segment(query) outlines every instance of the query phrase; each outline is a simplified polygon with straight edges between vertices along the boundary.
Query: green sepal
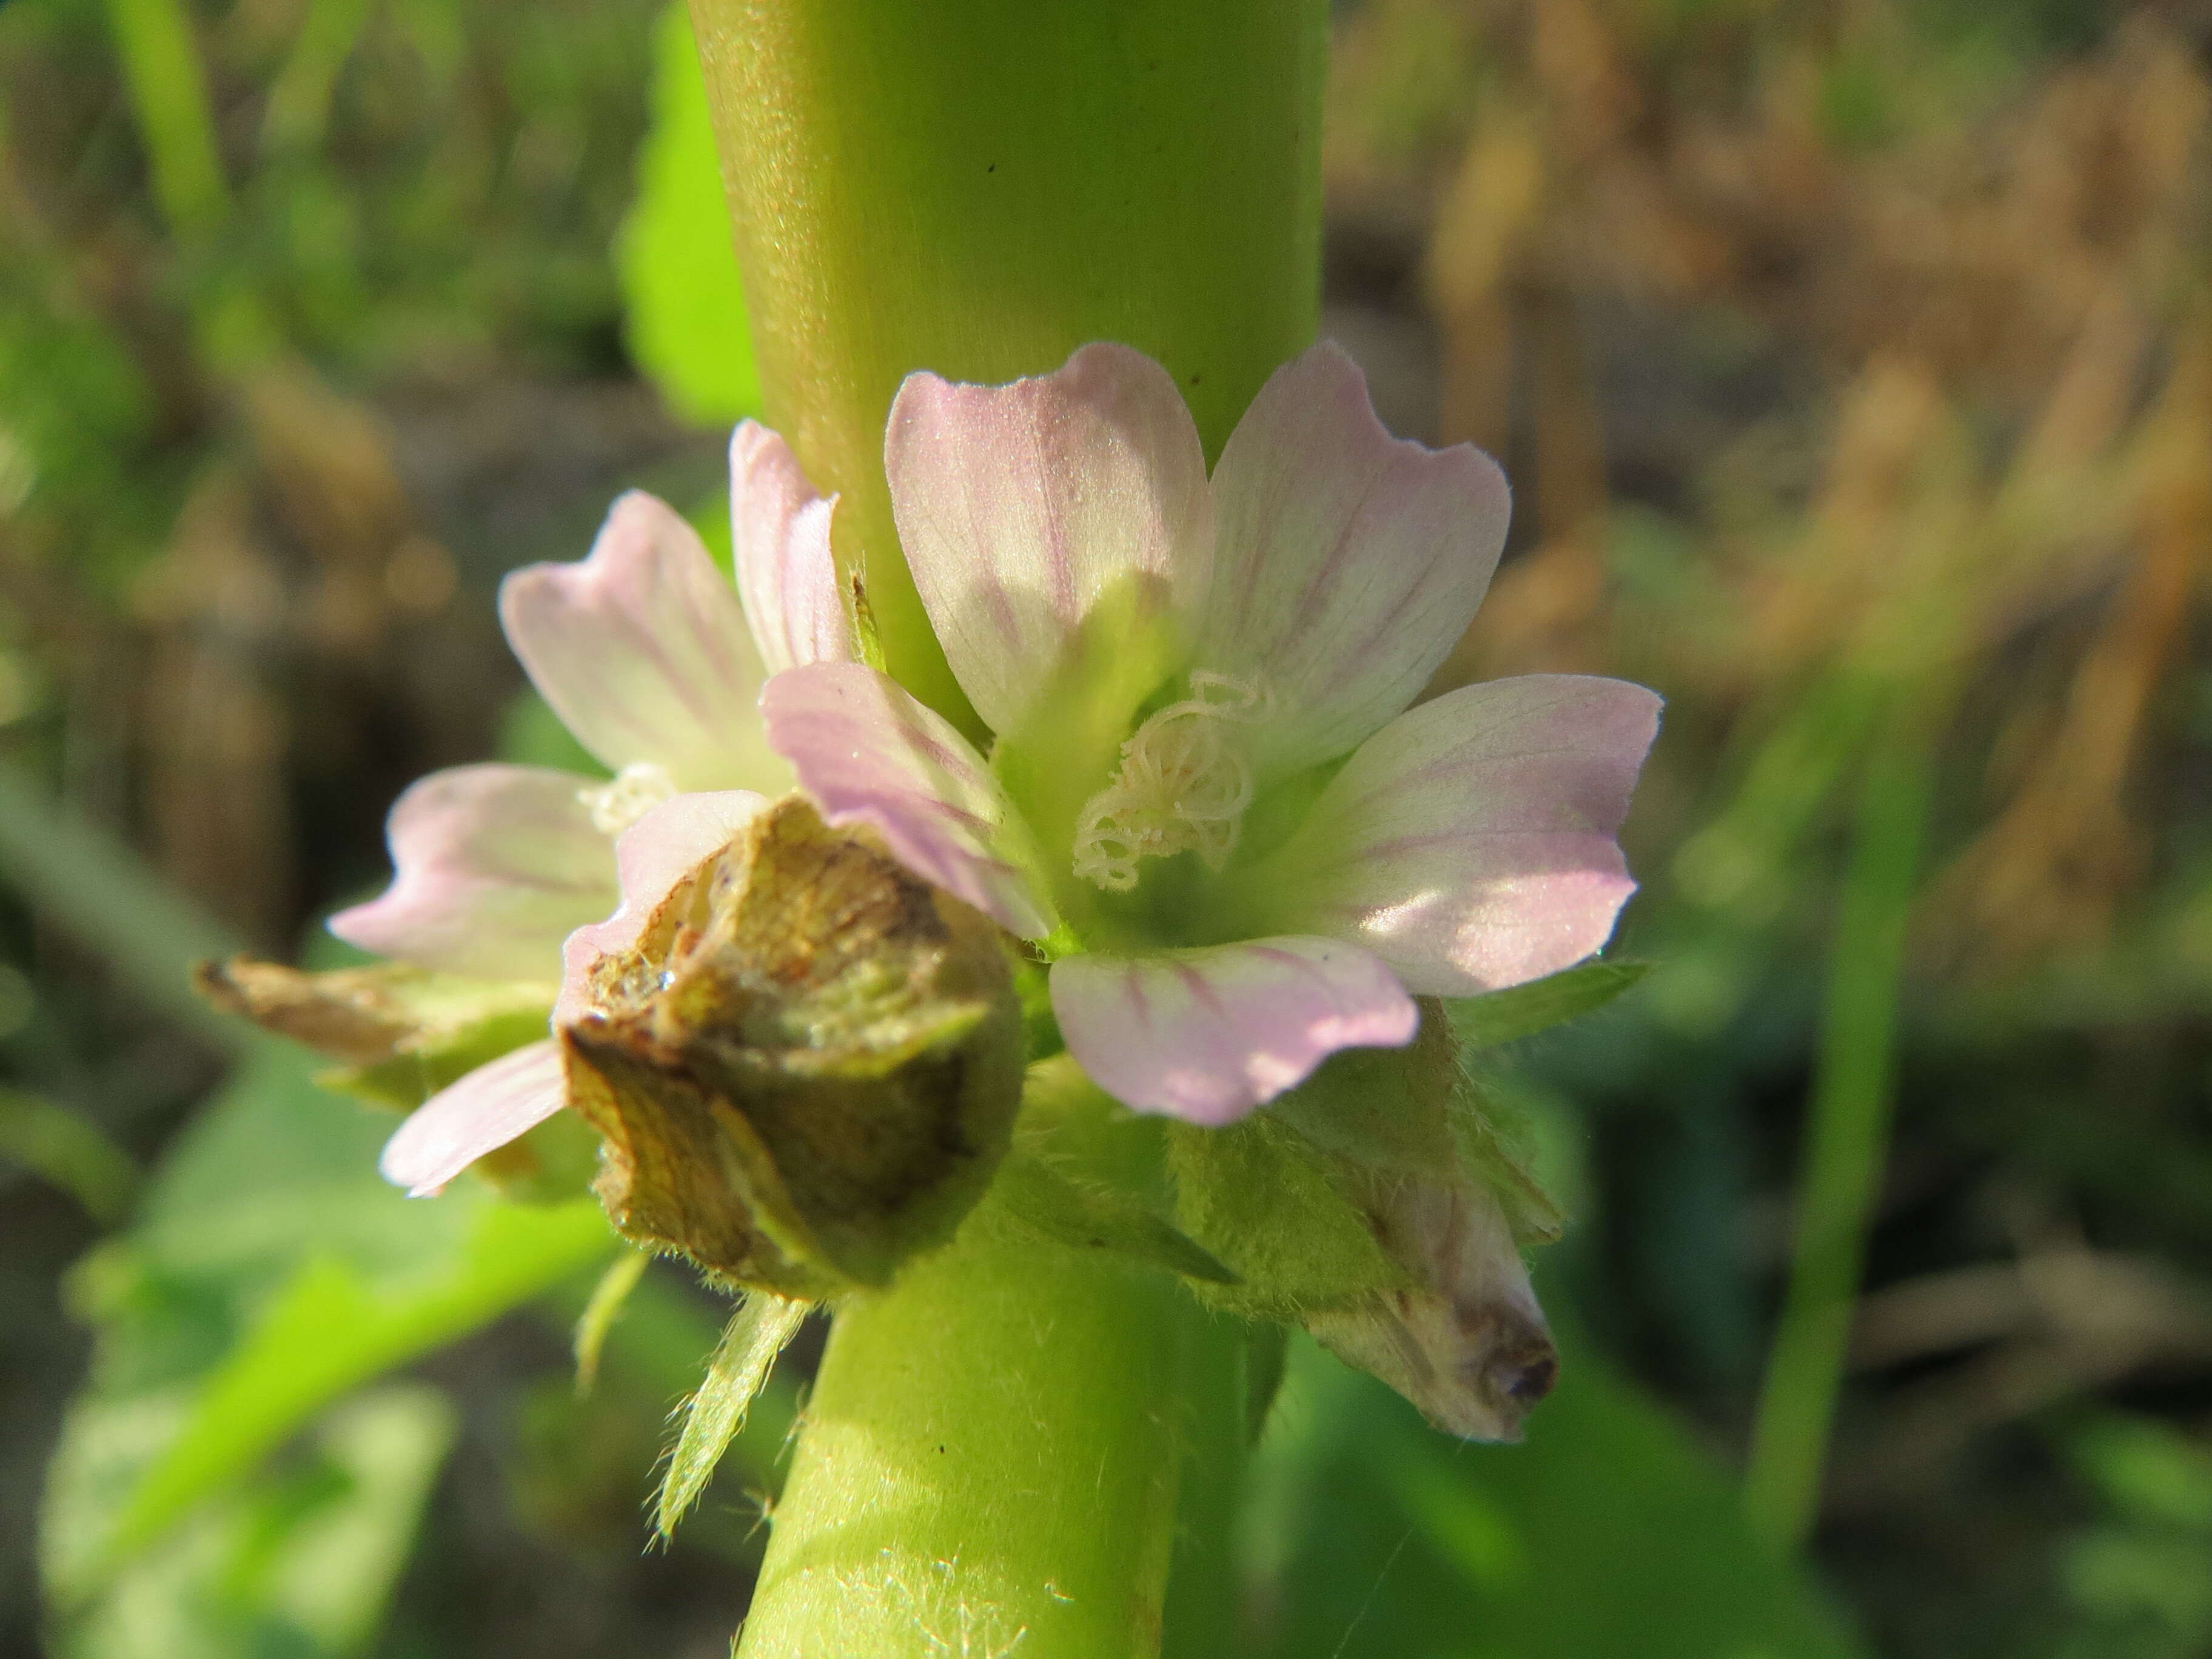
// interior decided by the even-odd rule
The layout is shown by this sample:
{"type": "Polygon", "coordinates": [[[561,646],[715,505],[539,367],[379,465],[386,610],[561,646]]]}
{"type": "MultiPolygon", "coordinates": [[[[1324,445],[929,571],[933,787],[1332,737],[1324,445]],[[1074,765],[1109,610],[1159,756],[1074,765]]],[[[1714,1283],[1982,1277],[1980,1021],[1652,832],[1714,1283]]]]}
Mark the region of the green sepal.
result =
{"type": "Polygon", "coordinates": [[[1534,1176],[1534,1134],[1523,1117],[1475,1072],[1438,1002],[1423,999],[1421,1024],[1413,1042],[1402,1048],[1349,1049],[1331,1057],[1306,1083],[1281,1097],[1268,1110],[1323,1154],[1340,1159],[1339,1186],[1356,1194],[1359,1189],[1349,1177],[1407,1176],[1432,1180],[1454,1169],[1496,1193],[1522,1247],[1555,1241],[1565,1218],[1534,1176]]]}
{"type": "Polygon", "coordinates": [[[1634,987],[1649,972],[1650,963],[1630,961],[1594,960],[1515,987],[1475,997],[1445,1000],[1443,1005],[1460,1041],[1470,1048],[1487,1048],[1516,1041],[1594,1012],[1634,987]]]}
{"type": "Polygon", "coordinates": [[[1237,1275],[1195,1242],[1126,1190],[1087,1182],[1062,1172],[1036,1153],[1018,1149],[1006,1158],[997,1177],[995,1194],[1006,1215],[1025,1230],[1050,1241],[1081,1251],[1117,1254],[1210,1285],[1234,1286],[1237,1275]]]}
{"type": "Polygon", "coordinates": [[[1423,1002],[1421,1022],[1413,1042],[1403,1048],[1352,1048],[1332,1055],[1306,1082],[1279,1097],[1267,1111],[1322,1152],[1375,1172],[1432,1176],[1454,1165],[1458,1146],[1449,1108],[1463,1079],[1449,1024],[1431,1000],[1423,1002]]]}
{"type": "Polygon", "coordinates": [[[797,1332],[811,1309],[811,1304],[757,1291],[747,1293],[733,1312],[711,1359],[706,1378],[684,1407],[683,1423],[654,1504],[654,1530],[665,1540],[704,1490],[729,1444],[742,1428],[752,1402],[768,1380],[775,1360],[797,1332]]]}
{"type": "Polygon", "coordinates": [[[1462,1173],[1490,1188],[1504,1208],[1517,1243],[1524,1249],[1556,1242],[1564,1231],[1565,1214],[1535,1176],[1535,1134],[1526,1116],[1500,1092],[1462,1065],[1450,1100],[1449,1121],[1455,1160],[1462,1173]]]}
{"type": "Polygon", "coordinates": [[[546,984],[477,980],[389,963],[314,973],[241,956],[198,963],[193,971],[193,988],[208,1003],[343,1064],[331,1083],[374,1104],[407,1110],[466,1071],[546,1034],[555,988],[546,984]]]}
{"type": "Polygon", "coordinates": [[[1330,1166],[1348,1162],[1323,1152],[1279,1116],[1263,1112],[1223,1129],[1172,1123],[1168,1133],[1170,1166],[1176,1186],[1176,1217],[1185,1232],[1238,1275],[1235,1285],[1193,1285],[1194,1291],[1214,1306],[1249,1316],[1294,1321],[1313,1309],[1346,1305],[1407,1284],[1407,1273],[1382,1249],[1364,1213],[1341,1192],[1330,1166]]]}
{"type": "Polygon", "coordinates": [[[1376,1206],[1396,1182],[1467,1180],[1495,1194],[1522,1249],[1559,1237],[1564,1216],[1534,1175],[1533,1137],[1524,1120],[1465,1065],[1468,1057],[1440,1004],[1425,998],[1417,1036],[1404,1048],[1350,1049],[1332,1056],[1307,1081],[1241,1123],[1222,1130],[1170,1126],[1170,1164],[1177,1187],[1177,1218],[1188,1234],[1237,1273],[1238,1286],[1201,1291],[1218,1304],[1244,1314],[1292,1320],[1404,1286],[1407,1271],[1378,1240],[1376,1206]]]}

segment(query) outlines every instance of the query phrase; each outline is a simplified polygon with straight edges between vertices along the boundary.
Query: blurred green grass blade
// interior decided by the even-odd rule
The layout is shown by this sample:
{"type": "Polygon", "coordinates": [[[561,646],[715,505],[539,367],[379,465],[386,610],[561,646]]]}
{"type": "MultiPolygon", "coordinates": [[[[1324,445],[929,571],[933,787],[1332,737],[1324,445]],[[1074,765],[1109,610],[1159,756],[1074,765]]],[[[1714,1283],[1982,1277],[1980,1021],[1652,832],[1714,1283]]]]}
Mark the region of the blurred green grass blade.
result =
{"type": "Polygon", "coordinates": [[[708,1375],[685,1407],[683,1425],[655,1504],[655,1529],[665,1540],[707,1486],[728,1445],[743,1427],[751,1402],[767,1381],[777,1357],[799,1330],[811,1306],[760,1291],[748,1292],[731,1317],[709,1364],[708,1375]]]}
{"type": "Polygon", "coordinates": [[[46,796],[16,769],[0,765],[0,874],[42,915],[101,959],[150,1006],[204,1040],[230,1051],[242,1049],[252,1040],[247,1028],[219,1014],[202,1002],[190,987],[189,969],[196,960],[228,956],[240,947],[225,927],[161,881],[131,848],[114,836],[46,796]]]}
{"type": "Polygon", "coordinates": [[[643,1250],[631,1249],[617,1258],[602,1274],[573,1331],[577,1394],[588,1395],[595,1385],[608,1335],[652,1261],[652,1256],[643,1250]]]}
{"type": "Polygon", "coordinates": [[[1449,999],[1444,1002],[1455,1034],[1469,1048],[1488,1048],[1510,1042],[1596,1011],[1634,987],[1650,971],[1649,963],[1593,960],[1522,984],[1476,997],[1449,999]]]}
{"type": "Polygon", "coordinates": [[[205,80],[183,0],[106,0],[106,10],[159,205],[175,232],[204,233],[219,222],[228,210],[228,198],[205,80]]]}
{"type": "Polygon", "coordinates": [[[652,127],[639,156],[639,196],[622,233],[617,259],[626,307],[626,336],[632,356],[677,415],[705,426],[723,425],[759,411],[761,397],[744,295],[723,194],[702,75],[686,6],[678,0],[665,9],[656,31],[652,127]]]}
{"type": "Polygon", "coordinates": [[[123,1218],[139,1189],[143,1177],[136,1163],[94,1123],[77,1112],[22,1091],[0,1086],[0,1159],[11,1160],[75,1198],[94,1219],[109,1225],[123,1218]]]}
{"type": "Polygon", "coordinates": [[[1792,1549],[1806,1538],[1817,1517],[1820,1492],[1874,1200],[1887,1152],[1894,1089],[1895,1049],[1908,926],[1918,880],[1934,771],[1935,697],[1903,689],[1863,775],[1829,973],[1811,1101],[1791,1273],[1756,1415],[1744,1500],[1756,1527],[1771,1540],[1792,1549]]]}
{"type": "Polygon", "coordinates": [[[458,1257],[444,1271],[411,1287],[379,1292],[348,1266],[326,1257],[308,1261],[279,1291],[243,1340],[202,1385],[176,1438],[142,1476],[124,1505],[102,1556],[108,1572],[161,1534],[201,1500],[253,1468],[264,1456],[337,1397],[376,1376],[474,1329],[610,1254],[616,1241],[595,1201],[581,1200],[554,1209],[486,1203],[458,1257]]]}
{"type": "Polygon", "coordinates": [[[319,146],[327,126],[332,96],[341,70],[352,52],[368,15],[368,0],[309,0],[290,52],[269,91],[263,118],[261,142],[264,150],[308,149],[319,146]]]}

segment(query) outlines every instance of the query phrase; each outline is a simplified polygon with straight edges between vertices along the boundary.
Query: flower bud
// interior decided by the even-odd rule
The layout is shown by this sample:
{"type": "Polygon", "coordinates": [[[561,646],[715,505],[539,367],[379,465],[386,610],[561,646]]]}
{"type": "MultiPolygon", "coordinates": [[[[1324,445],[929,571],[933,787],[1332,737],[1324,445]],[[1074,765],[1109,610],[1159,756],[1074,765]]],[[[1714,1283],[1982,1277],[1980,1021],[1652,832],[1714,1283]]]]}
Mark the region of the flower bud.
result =
{"type": "Polygon", "coordinates": [[[905,872],[866,830],[830,830],[801,797],[764,810],[732,842],[676,883],[629,948],[601,957],[589,969],[580,1012],[566,1010],[560,1028],[571,1103],[605,1138],[599,1195],[618,1227],[636,1241],[682,1253],[721,1279],[803,1298],[886,1281],[907,1256],[944,1240],[980,1194],[1008,1141],[1022,1081],[1022,1020],[1000,933],[983,915],[905,872]]]}
{"type": "Polygon", "coordinates": [[[1557,1375],[1558,1356],[1504,1208],[1488,1184],[1462,1176],[1452,1179],[1379,1176],[1370,1178],[1364,1206],[1384,1251],[1407,1271],[1411,1286],[1373,1294],[1347,1306],[1309,1313],[1304,1322],[1315,1337],[1340,1358],[1386,1382],[1418,1407],[1435,1428],[1470,1440],[1517,1441],[1524,1416],[1549,1392],[1557,1375]]]}

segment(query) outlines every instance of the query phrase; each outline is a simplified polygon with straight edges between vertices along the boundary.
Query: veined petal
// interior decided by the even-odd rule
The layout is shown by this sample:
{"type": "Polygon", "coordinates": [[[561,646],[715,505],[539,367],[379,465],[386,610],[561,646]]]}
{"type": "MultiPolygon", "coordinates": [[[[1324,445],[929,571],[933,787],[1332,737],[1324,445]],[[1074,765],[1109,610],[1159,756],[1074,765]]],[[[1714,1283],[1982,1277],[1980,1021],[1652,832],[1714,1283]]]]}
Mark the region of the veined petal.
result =
{"type": "Polygon", "coordinates": [[[1504,476],[1489,457],[1468,444],[1437,452],[1389,435],[1373,412],[1362,372],[1336,345],[1324,342],[1275,371],[1227,441],[1212,483],[1216,536],[1213,572],[1192,659],[1203,667],[1258,678],[1272,692],[1278,715],[1259,736],[1257,760],[1263,775],[1278,775],[1347,751],[1409,705],[1467,628],[1486,590],[1504,543],[1510,502],[1504,476]]]}
{"type": "Polygon", "coordinates": [[[445,770],[422,778],[399,797],[387,820],[387,838],[396,875],[379,898],[339,913],[327,925],[335,935],[360,948],[428,969],[489,979],[550,981],[556,972],[561,942],[571,929],[605,915],[617,896],[613,848],[580,797],[590,785],[574,775],[543,769],[488,763],[445,770]]]}
{"type": "Polygon", "coordinates": [[[432,1097],[410,1115],[385,1146],[379,1166],[386,1179],[417,1197],[433,1194],[477,1159],[517,1139],[562,1108],[566,1097],[558,1044],[550,1040],[530,1043],[471,1072],[432,1097]]]}
{"type": "Polygon", "coordinates": [[[910,869],[1025,938],[1042,938],[1054,925],[1018,850],[1023,834],[1012,808],[982,757],[952,726],[884,676],[857,664],[819,664],[781,673],[770,680],[761,702],[769,743],[794,766],[802,786],[832,824],[866,822],[880,833],[892,854],[910,869]]]}
{"type": "Polygon", "coordinates": [[[1462,688],[1400,716],[1359,748],[1316,800],[1306,824],[1287,846],[1241,878],[1268,921],[1356,940],[1376,952],[1415,994],[1463,995],[1511,986],[1561,969],[1601,948],[1633,887],[1615,837],[1657,725],[1662,700],[1644,687],[1607,678],[1534,675],[1462,688]]]}
{"type": "Polygon", "coordinates": [[[601,957],[630,948],[653,913],[679,880],[704,860],[726,846],[767,803],[767,798],[749,790],[681,794],[653,808],[621,834],[614,845],[620,891],[620,904],[607,919],[580,927],[568,934],[562,945],[562,978],[552,1018],[558,1024],[582,1015],[587,1007],[589,969],[601,957]]]}
{"type": "Polygon", "coordinates": [[[1279,937],[1132,958],[1078,955],[1054,963],[1049,982],[1053,1006],[1067,1048],[1096,1084],[1133,1108],[1210,1126],[1233,1121],[1304,1079],[1327,1055],[1346,1047],[1401,1046],[1413,1036],[1419,1019],[1416,1005],[1382,961],[1366,951],[1336,939],[1279,937]]]}
{"type": "Polygon", "coordinates": [[[1210,541],[1204,457],[1195,427],[1173,380],[1158,364],[1127,346],[1098,343],[1079,349],[1057,372],[998,386],[954,384],[923,372],[908,377],[891,408],[884,456],[899,538],[921,598],[954,673],[986,724],[1000,733],[1018,728],[1046,682],[1070,669],[1148,681],[1128,695],[1140,696],[1166,668],[1171,623],[1202,593],[1210,541]]]}
{"type": "Polygon", "coordinates": [[[507,638],[537,687],[580,743],[612,769],[649,763],[664,769],[680,791],[750,786],[783,787],[786,777],[763,745],[753,710],[763,677],[738,599],[687,522],[657,498],[633,490],[617,501],[586,558],[578,563],[532,565],[508,574],[501,589],[500,610],[507,638]]]}
{"type": "Polygon", "coordinates": [[[761,660],[769,674],[815,661],[851,660],[857,654],[831,550],[830,528],[836,496],[823,497],[811,486],[788,445],[779,434],[749,419],[735,428],[730,450],[732,518],[736,581],[761,660]]]}

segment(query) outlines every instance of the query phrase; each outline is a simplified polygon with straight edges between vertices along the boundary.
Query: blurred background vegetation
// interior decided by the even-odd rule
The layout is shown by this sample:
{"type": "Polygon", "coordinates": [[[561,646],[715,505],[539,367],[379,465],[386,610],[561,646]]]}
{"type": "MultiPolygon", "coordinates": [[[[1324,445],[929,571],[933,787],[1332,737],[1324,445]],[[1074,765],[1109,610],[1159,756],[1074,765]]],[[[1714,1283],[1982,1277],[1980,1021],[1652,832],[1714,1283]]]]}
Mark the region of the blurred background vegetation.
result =
{"type": "MultiPolygon", "coordinates": [[[[2212,1653],[2212,656],[2201,581],[2212,566],[2212,6],[2183,0],[1368,0],[1338,7],[1328,143],[1327,328],[1363,360],[1398,431],[1493,449],[1517,484],[1510,562],[1442,683],[1540,668],[1618,672],[1662,690],[1669,717],[1629,836],[1644,886],[1620,948],[1656,967],[1611,1009],[1496,1060],[1496,1082],[1538,1121],[1577,1221],[1539,1271],[1568,1347],[1568,1376],[1520,1449],[1458,1448],[1427,1432],[1385,1391],[1300,1348],[1237,1522],[1253,1656],[1979,1656],[2196,1659],[2212,1653]]],[[[612,495],[643,484],[716,522],[723,431],[754,391],[686,27],[651,0],[9,0],[0,7],[0,1653],[113,1656],[721,1655],[741,1610],[809,1342],[672,1547],[647,1553],[644,1505],[669,1408],[696,1381],[720,1313],[672,1270],[651,1270],[580,1392],[567,1334],[615,1247],[591,1206],[515,1206],[475,1190],[408,1205],[374,1177],[383,1120],[190,1002],[184,964],[233,946],[337,963],[314,920],[382,878],[381,813],[412,775],[493,752],[575,763],[500,645],[489,596],[513,564],[579,556],[612,495]]]]}

